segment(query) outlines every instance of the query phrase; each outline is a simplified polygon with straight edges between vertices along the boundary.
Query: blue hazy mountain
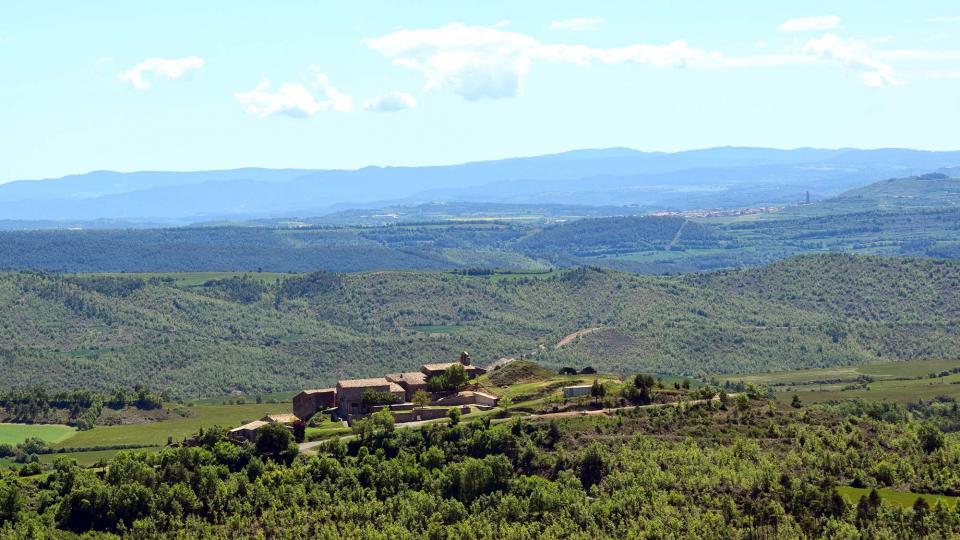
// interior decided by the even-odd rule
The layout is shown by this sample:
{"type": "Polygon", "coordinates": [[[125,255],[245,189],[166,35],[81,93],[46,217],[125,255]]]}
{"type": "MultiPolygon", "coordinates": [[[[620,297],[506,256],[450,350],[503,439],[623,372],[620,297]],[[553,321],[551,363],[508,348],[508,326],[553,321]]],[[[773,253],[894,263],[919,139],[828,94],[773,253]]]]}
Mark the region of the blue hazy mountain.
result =
{"type": "Polygon", "coordinates": [[[572,151],[558,154],[441,166],[409,167],[370,167],[354,170],[323,170],[250,168],[220,171],[123,173],[99,171],[56,179],[17,181],[0,185],[0,219],[40,221],[117,220],[177,223],[196,221],[324,214],[348,208],[375,208],[383,205],[451,201],[601,205],[633,205],[653,209],[725,208],[797,201],[809,191],[819,198],[832,196],[882,179],[960,167],[960,152],[935,152],[900,149],[861,150],[853,149],[778,149],[725,147],[672,153],[639,151],[623,148],[572,151]]]}

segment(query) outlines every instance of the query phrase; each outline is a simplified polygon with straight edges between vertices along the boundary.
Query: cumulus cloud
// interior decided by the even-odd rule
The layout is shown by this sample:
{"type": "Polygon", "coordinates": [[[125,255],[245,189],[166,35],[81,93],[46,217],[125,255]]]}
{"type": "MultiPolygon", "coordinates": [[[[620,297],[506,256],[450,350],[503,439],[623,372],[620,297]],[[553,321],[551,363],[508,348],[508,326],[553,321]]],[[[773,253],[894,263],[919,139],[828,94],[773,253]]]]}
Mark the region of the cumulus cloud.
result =
{"type": "Polygon", "coordinates": [[[191,72],[204,68],[204,60],[196,55],[177,59],[150,58],[130,68],[121,75],[121,79],[129,83],[136,89],[145,90],[151,87],[153,79],[162,79],[177,80],[191,72]]]}
{"type": "Polygon", "coordinates": [[[370,48],[393,60],[396,65],[422,72],[426,79],[425,91],[431,91],[447,88],[470,100],[510,97],[518,92],[531,64],[527,51],[539,45],[537,40],[520,33],[485,27],[467,26],[460,23],[452,23],[443,27],[432,29],[403,30],[365,41],[370,48]]]}
{"type": "MultiPolygon", "coordinates": [[[[960,59],[960,51],[944,50],[883,49],[881,40],[851,39],[828,33],[789,45],[777,52],[766,42],[757,43],[760,50],[745,55],[731,56],[719,51],[694,46],[683,40],[676,40],[666,43],[636,43],[618,47],[595,47],[581,44],[543,43],[530,35],[494,27],[471,26],[454,22],[441,27],[398,31],[365,41],[368,46],[401,67],[421,73],[425,78],[424,92],[448,90],[469,100],[508,98],[520,93],[532,69],[540,63],[568,64],[583,67],[598,64],[638,64],[660,69],[681,68],[712,70],[719,69],[756,69],[796,65],[835,64],[854,71],[865,85],[876,87],[896,86],[903,83],[893,66],[908,62],[950,62],[960,59]]],[[[788,20],[781,28],[788,31],[812,30],[839,25],[838,16],[788,20]]]]}
{"type": "Polygon", "coordinates": [[[570,18],[572,19],[556,20],[551,22],[550,27],[551,30],[592,31],[590,30],[596,30],[605,20],[601,18],[570,18]]]}
{"type": "Polygon", "coordinates": [[[803,48],[803,53],[816,58],[834,61],[844,66],[859,70],[859,76],[866,85],[876,87],[902,84],[890,65],[880,60],[877,54],[873,51],[868,43],[862,40],[846,40],[834,34],[827,34],[821,37],[808,41],[803,48]]]}
{"type": "Polygon", "coordinates": [[[377,96],[369,100],[364,103],[364,109],[369,111],[382,112],[393,112],[402,110],[415,108],[417,105],[416,100],[409,94],[402,92],[388,92],[377,96]]]}
{"type": "Polygon", "coordinates": [[[274,116],[286,116],[300,118],[312,117],[319,113],[328,111],[347,112],[352,110],[352,97],[334,88],[326,75],[314,69],[314,80],[310,87],[297,83],[283,83],[275,90],[271,90],[271,84],[266,78],[250,91],[235,93],[235,97],[247,113],[262,118],[274,116]]]}
{"type": "Polygon", "coordinates": [[[823,16],[799,18],[787,20],[777,28],[784,32],[795,32],[820,31],[834,29],[839,26],[840,20],[838,16],[831,15],[829,16],[823,16]]]}
{"type": "Polygon", "coordinates": [[[680,40],[661,45],[637,44],[619,48],[597,48],[580,45],[547,45],[530,36],[521,33],[486,27],[468,26],[461,23],[452,23],[442,27],[430,29],[403,30],[365,41],[370,48],[393,60],[395,65],[421,72],[426,79],[425,92],[448,89],[469,100],[505,98],[517,95],[522,89],[524,81],[534,63],[538,61],[569,63],[583,66],[595,62],[610,64],[631,62],[659,67],[682,67],[689,64],[715,64],[724,60],[721,54],[691,47],[684,41],[680,40]]]}

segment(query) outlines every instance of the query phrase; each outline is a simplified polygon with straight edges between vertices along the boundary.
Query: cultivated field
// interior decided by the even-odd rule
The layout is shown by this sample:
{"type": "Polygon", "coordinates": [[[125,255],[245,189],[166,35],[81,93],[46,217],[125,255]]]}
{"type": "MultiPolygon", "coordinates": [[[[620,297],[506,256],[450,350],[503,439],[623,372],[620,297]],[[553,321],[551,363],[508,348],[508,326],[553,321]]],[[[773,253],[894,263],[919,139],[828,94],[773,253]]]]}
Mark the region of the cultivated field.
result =
{"type": "Polygon", "coordinates": [[[68,426],[52,424],[8,424],[4,423],[0,425],[0,444],[7,444],[16,445],[31,437],[39,438],[49,443],[58,443],[68,438],[76,433],[76,429],[68,426]]]}
{"type": "Polygon", "coordinates": [[[960,374],[952,372],[960,369],[960,360],[921,360],[908,362],[895,362],[867,365],[729,376],[723,379],[772,386],[777,392],[777,397],[784,401],[792,400],[792,395],[797,394],[803,402],[818,402],[843,399],[888,400],[904,403],[914,402],[920,399],[927,400],[940,396],[960,397],[960,374]]]}
{"type": "Polygon", "coordinates": [[[210,405],[195,405],[188,409],[193,413],[190,417],[152,423],[110,426],[97,426],[90,430],[78,432],[73,436],[62,441],[55,446],[65,448],[86,448],[102,446],[119,445],[161,446],[166,444],[169,436],[176,442],[202,429],[218,425],[225,428],[237,427],[244,422],[258,419],[267,414],[289,412],[291,405],[287,403],[272,404],[210,405]]]}

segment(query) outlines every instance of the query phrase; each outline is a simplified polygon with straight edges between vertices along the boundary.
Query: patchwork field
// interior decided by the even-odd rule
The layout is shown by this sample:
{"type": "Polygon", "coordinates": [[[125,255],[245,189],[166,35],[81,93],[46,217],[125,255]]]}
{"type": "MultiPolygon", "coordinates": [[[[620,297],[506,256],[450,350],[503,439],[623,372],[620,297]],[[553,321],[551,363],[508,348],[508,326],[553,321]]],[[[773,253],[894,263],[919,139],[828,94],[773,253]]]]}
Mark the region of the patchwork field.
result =
{"type": "Polygon", "coordinates": [[[920,399],[929,400],[939,396],[960,397],[960,360],[921,360],[908,362],[896,362],[832,368],[789,371],[730,376],[723,379],[729,381],[741,381],[773,387],[777,392],[777,397],[783,401],[790,401],[796,393],[803,402],[819,402],[843,399],[887,400],[905,403],[915,402],[920,399]]]}

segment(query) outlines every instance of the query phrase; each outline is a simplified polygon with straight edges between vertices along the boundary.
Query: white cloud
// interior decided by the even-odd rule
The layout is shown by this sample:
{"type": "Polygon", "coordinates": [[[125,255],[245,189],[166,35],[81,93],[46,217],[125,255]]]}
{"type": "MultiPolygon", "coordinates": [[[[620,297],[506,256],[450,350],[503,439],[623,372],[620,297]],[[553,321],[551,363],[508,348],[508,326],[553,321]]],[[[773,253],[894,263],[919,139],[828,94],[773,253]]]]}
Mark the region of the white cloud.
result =
{"type": "Polygon", "coordinates": [[[550,25],[550,30],[592,31],[597,29],[605,20],[601,18],[573,18],[569,19],[552,21],[550,25]]]}
{"type": "Polygon", "coordinates": [[[799,18],[787,20],[777,28],[784,32],[794,32],[817,31],[828,30],[837,28],[840,22],[840,17],[831,15],[829,16],[823,16],[799,18]]]}
{"type": "Polygon", "coordinates": [[[201,69],[204,65],[204,60],[196,55],[177,59],[150,58],[127,70],[121,75],[121,79],[128,82],[135,88],[139,90],[145,90],[151,87],[153,79],[165,78],[171,80],[178,80],[193,71],[201,69]]]}
{"type": "Polygon", "coordinates": [[[927,22],[942,23],[960,22],[960,16],[941,16],[937,17],[929,18],[927,22]]]}
{"type": "Polygon", "coordinates": [[[821,37],[809,40],[803,47],[803,53],[816,58],[834,61],[844,66],[859,70],[859,75],[864,84],[876,87],[902,84],[891,66],[881,61],[868,42],[861,40],[846,40],[834,34],[827,34],[821,37]]]}
{"type": "Polygon", "coordinates": [[[369,100],[364,103],[364,109],[377,112],[393,112],[402,110],[415,108],[417,105],[416,100],[409,94],[402,92],[388,92],[377,96],[369,100]]]}
{"type": "Polygon", "coordinates": [[[367,45],[393,61],[395,65],[421,72],[426,79],[425,92],[448,89],[469,100],[505,98],[517,95],[522,89],[524,81],[534,63],[538,61],[569,63],[584,66],[594,62],[609,64],[631,62],[659,67],[681,67],[692,64],[703,65],[720,63],[725,59],[718,53],[690,47],[685,41],[679,40],[663,45],[637,44],[619,48],[596,48],[580,45],[547,45],[528,35],[486,27],[468,26],[461,23],[452,23],[442,27],[431,29],[401,30],[381,37],[366,40],[367,45]]]}
{"type": "Polygon", "coordinates": [[[448,88],[469,100],[510,97],[517,94],[530,67],[531,61],[526,52],[540,44],[537,40],[520,33],[484,27],[466,26],[460,23],[452,23],[443,27],[432,29],[402,30],[377,38],[366,40],[368,46],[394,61],[396,65],[422,72],[426,79],[425,91],[431,91],[448,88]]]}
{"type": "MultiPolygon", "coordinates": [[[[598,47],[565,43],[547,44],[523,33],[491,27],[468,26],[462,23],[451,23],[441,27],[398,31],[365,41],[368,46],[401,67],[419,72],[425,77],[424,92],[448,90],[469,100],[508,98],[521,93],[526,79],[535,65],[546,62],[584,67],[596,64],[639,64],[654,68],[725,69],[756,69],[798,65],[834,64],[854,70],[866,86],[892,86],[903,84],[893,65],[910,62],[949,62],[960,59],[960,51],[942,50],[882,49],[885,40],[848,39],[829,32],[776,51],[766,42],[757,42],[757,51],[740,56],[729,56],[719,51],[696,47],[681,39],[661,44],[637,43],[619,47],[598,47]]],[[[816,17],[789,21],[782,26],[792,30],[803,28],[811,29],[838,24],[838,17],[816,17]]]]}
{"type": "Polygon", "coordinates": [[[311,88],[299,83],[282,83],[276,91],[271,91],[271,83],[265,79],[253,89],[247,92],[237,92],[234,96],[249,114],[262,118],[274,116],[286,116],[304,118],[314,116],[319,113],[328,111],[347,112],[352,109],[352,97],[338,90],[330,84],[328,77],[313,67],[315,75],[311,88]]]}

